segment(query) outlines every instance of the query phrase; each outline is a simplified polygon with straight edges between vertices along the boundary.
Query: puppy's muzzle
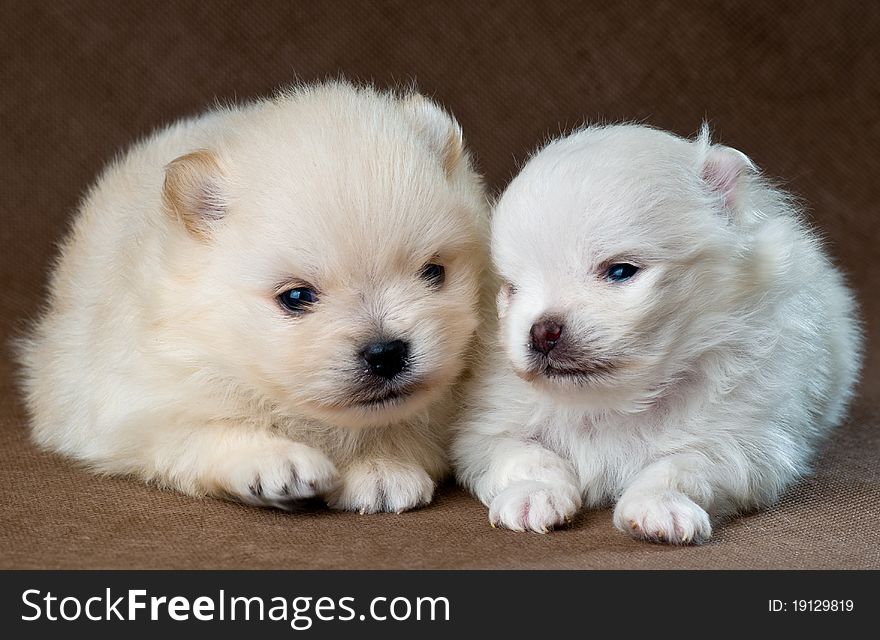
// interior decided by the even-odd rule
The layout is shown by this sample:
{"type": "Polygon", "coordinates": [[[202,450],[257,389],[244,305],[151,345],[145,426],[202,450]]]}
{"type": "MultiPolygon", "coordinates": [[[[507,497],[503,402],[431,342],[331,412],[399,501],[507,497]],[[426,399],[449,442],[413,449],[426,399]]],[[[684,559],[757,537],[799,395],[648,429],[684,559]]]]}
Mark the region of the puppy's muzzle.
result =
{"type": "Polygon", "coordinates": [[[554,320],[542,320],[531,326],[530,334],[529,347],[533,350],[545,355],[555,348],[562,336],[563,326],[554,320]]]}
{"type": "Polygon", "coordinates": [[[369,370],[372,374],[389,381],[408,368],[409,344],[401,340],[395,340],[386,342],[375,342],[368,345],[362,350],[361,355],[369,370]]]}
{"type": "Polygon", "coordinates": [[[527,368],[515,372],[522,378],[530,382],[539,378],[575,380],[585,383],[594,382],[599,378],[612,374],[615,369],[614,363],[610,358],[604,357],[591,348],[589,339],[579,339],[569,331],[566,336],[564,326],[558,317],[543,316],[530,327],[528,345],[529,354],[527,368]]]}

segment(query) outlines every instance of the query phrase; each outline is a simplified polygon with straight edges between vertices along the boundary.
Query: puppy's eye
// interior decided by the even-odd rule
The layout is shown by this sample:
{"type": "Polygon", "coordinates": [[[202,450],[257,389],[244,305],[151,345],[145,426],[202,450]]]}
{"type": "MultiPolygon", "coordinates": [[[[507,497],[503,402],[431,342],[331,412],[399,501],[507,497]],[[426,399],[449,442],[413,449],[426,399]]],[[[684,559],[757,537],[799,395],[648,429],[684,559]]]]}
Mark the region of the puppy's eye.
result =
{"type": "Polygon", "coordinates": [[[424,266],[420,272],[420,277],[433,287],[438,288],[442,285],[445,279],[445,269],[442,265],[431,263],[429,263],[424,266]]]}
{"type": "Polygon", "coordinates": [[[514,295],[517,291],[516,286],[509,282],[505,282],[502,288],[505,295],[509,297],[514,295]]]}
{"type": "Polygon", "coordinates": [[[605,275],[606,280],[613,282],[622,282],[628,280],[634,276],[639,269],[637,266],[627,263],[615,263],[609,267],[605,275]]]}
{"type": "Polygon", "coordinates": [[[277,296],[279,303],[286,309],[291,312],[299,314],[307,311],[309,307],[318,301],[317,293],[312,289],[305,287],[298,287],[283,292],[277,296]]]}

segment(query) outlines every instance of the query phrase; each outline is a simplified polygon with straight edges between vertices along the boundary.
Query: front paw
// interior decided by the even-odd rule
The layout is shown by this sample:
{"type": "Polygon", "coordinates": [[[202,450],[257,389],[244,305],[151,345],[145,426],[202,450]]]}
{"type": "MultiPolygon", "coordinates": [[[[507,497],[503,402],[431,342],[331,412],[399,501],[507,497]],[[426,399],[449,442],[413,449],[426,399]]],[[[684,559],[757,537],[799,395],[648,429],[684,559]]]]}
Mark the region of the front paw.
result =
{"type": "Polygon", "coordinates": [[[519,481],[513,483],[491,500],[489,518],[492,526],[500,526],[517,531],[529,531],[544,533],[569,521],[580,508],[582,503],[580,494],[575,486],[567,484],[552,484],[534,481],[519,481]]]}
{"type": "Polygon", "coordinates": [[[435,483],[425,470],[418,466],[386,461],[369,461],[356,464],[344,471],[341,484],[327,499],[331,508],[366,513],[389,512],[399,513],[429,503],[433,495],[435,483]]]}
{"type": "Polygon", "coordinates": [[[338,472],[332,462],[321,451],[300,443],[282,443],[265,449],[257,455],[250,455],[237,465],[226,483],[226,493],[233,498],[254,506],[275,507],[286,510],[294,510],[306,500],[314,498],[333,490],[338,483],[338,472]]]}
{"type": "Polygon", "coordinates": [[[623,495],[616,506],[614,513],[614,522],[616,527],[637,538],[649,541],[679,545],[688,544],[698,544],[709,539],[712,531],[709,517],[706,511],[682,492],[665,490],[656,493],[644,492],[623,495]]]}

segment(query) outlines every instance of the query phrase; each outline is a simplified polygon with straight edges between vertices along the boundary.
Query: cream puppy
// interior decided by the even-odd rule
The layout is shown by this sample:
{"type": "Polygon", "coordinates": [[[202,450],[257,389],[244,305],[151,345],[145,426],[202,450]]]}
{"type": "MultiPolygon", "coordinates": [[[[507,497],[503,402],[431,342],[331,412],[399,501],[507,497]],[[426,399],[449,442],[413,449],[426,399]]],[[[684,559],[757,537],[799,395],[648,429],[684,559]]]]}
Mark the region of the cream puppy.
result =
{"type": "Polygon", "coordinates": [[[172,125],[148,138],[107,169],[83,203],[55,267],[43,317],[21,348],[26,393],[37,443],[82,461],[98,472],[131,475],[190,494],[228,497],[256,505],[292,507],[302,498],[322,497],[338,509],[397,512],[427,503],[445,469],[446,426],[456,401],[454,385],[466,369],[478,317],[488,220],[483,189],[464,150],[459,125],[431,101],[417,95],[396,96],[339,82],[298,88],[247,106],[222,108],[172,125]]]}
{"type": "Polygon", "coordinates": [[[694,142],[642,126],[591,127],[549,144],[529,161],[499,200],[492,224],[492,256],[505,283],[498,297],[501,343],[453,446],[458,476],[490,509],[490,522],[515,530],[545,531],[568,520],[580,507],[615,502],[614,525],[636,537],[677,544],[708,540],[713,518],[767,505],[808,470],[815,447],[843,417],[859,369],[861,341],[853,297],[787,196],[766,183],[746,156],[734,149],[711,144],[706,129],[694,142]]]}

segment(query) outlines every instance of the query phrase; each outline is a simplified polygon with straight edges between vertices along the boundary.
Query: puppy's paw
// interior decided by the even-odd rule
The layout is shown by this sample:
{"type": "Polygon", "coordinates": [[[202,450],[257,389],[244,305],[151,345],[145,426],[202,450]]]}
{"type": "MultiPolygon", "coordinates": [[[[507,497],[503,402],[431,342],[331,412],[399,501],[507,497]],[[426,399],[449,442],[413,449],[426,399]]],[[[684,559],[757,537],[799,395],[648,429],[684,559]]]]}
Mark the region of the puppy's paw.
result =
{"type": "Polygon", "coordinates": [[[286,510],[295,510],[303,501],[331,492],[338,483],[339,473],[328,457],[318,450],[300,443],[281,443],[267,448],[258,455],[250,455],[235,467],[226,486],[226,492],[234,498],[250,505],[275,507],[286,510]]]}
{"type": "Polygon", "coordinates": [[[417,466],[387,461],[369,461],[356,464],[344,471],[341,484],[327,499],[331,508],[366,513],[389,512],[399,513],[429,503],[433,495],[435,483],[425,470],[417,466]]]}
{"type": "Polygon", "coordinates": [[[552,484],[534,481],[519,481],[513,483],[500,493],[491,501],[489,518],[492,526],[500,526],[517,531],[529,531],[544,533],[569,521],[582,505],[581,497],[576,487],[569,484],[552,484]]]}
{"type": "Polygon", "coordinates": [[[666,490],[658,493],[639,492],[630,494],[626,493],[622,496],[614,511],[614,522],[616,527],[637,538],[657,542],[680,545],[687,544],[699,544],[709,539],[711,535],[711,526],[709,517],[705,510],[681,492],[666,490]]]}

